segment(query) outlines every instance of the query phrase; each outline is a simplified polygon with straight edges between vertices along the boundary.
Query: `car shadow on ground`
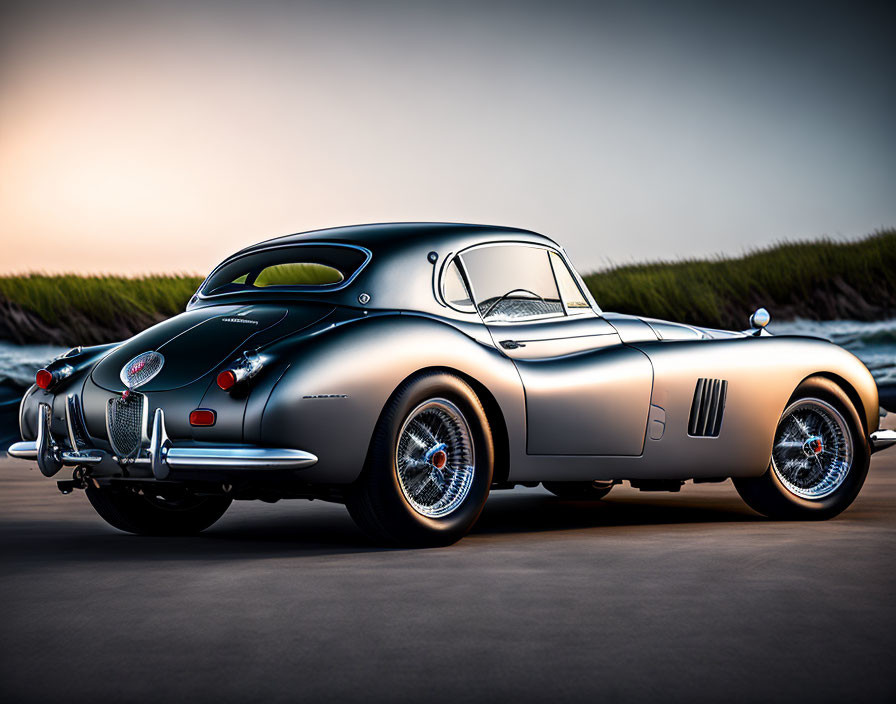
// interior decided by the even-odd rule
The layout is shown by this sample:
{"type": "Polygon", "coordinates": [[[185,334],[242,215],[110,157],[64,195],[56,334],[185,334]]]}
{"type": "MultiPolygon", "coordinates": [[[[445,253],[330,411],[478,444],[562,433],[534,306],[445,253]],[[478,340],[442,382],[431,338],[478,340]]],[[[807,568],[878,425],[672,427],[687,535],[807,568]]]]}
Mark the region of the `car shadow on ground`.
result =
{"type": "Polygon", "coordinates": [[[679,495],[667,495],[662,498],[646,495],[634,495],[620,499],[612,497],[598,501],[571,501],[549,496],[531,496],[512,501],[498,501],[490,500],[471,534],[505,534],[614,528],[615,527],[677,525],[711,523],[727,523],[765,520],[738,501],[731,500],[721,495],[715,500],[702,497],[695,499],[679,495]]]}
{"type": "MultiPolygon", "coordinates": [[[[193,537],[145,537],[128,535],[106,526],[98,516],[95,522],[45,519],[3,523],[0,560],[9,566],[51,559],[55,561],[196,561],[287,558],[402,551],[373,545],[353,523],[342,506],[313,504],[313,511],[301,511],[307,505],[297,501],[280,503],[270,516],[257,510],[235,512],[201,535],[193,537]]],[[[681,497],[651,498],[629,497],[592,502],[563,500],[540,493],[518,496],[498,495],[489,500],[473,532],[460,544],[473,548],[482,539],[512,543],[523,535],[583,530],[597,537],[604,531],[626,527],[659,528],[672,525],[741,523],[764,520],[741,504],[721,496],[717,502],[703,497],[698,500],[681,497]]]]}

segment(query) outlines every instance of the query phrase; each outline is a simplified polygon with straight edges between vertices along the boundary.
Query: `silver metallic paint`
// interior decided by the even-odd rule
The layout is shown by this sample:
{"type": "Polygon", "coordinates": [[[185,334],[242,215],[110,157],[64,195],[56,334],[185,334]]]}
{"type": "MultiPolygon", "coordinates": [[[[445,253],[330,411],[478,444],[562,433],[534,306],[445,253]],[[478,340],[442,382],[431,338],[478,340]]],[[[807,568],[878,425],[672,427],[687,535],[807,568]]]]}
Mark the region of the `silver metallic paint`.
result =
{"type": "MultiPolygon", "coordinates": [[[[334,239],[358,243],[369,234],[385,243],[381,252],[372,242],[373,258],[352,283],[314,299],[338,306],[339,315],[264,348],[271,359],[244,397],[233,397],[217,388],[209,374],[180,389],[149,393],[150,411],[164,409],[167,430],[177,442],[238,443],[297,450],[320,458],[301,472],[303,481],[332,484],[349,483],[359,476],[379,416],[388,398],[405,379],[425,369],[445,369],[464,377],[494,402],[493,429],[506,428],[510,480],[677,479],[761,475],[768,467],[776,424],[795,388],[806,378],[820,373],[837,381],[853,399],[876,448],[892,440],[879,426],[877,389],[869,372],[857,358],[835,345],[811,338],[760,336],[713,330],[593,310],[575,318],[484,326],[478,314],[456,311],[441,302],[439,277],[451,257],[469,247],[495,242],[516,241],[562,251],[552,240],[527,231],[498,228],[401,224],[331,231],[334,239]],[[728,380],[728,397],[719,437],[688,437],[687,425],[696,379],[702,377],[728,380]],[[189,411],[199,406],[217,409],[218,422],[214,428],[192,429],[187,422],[189,411]],[[359,310],[358,292],[371,292],[370,304],[359,310]],[[523,344],[507,350],[499,343],[510,340],[523,344]]],[[[21,402],[22,438],[35,438],[38,403],[52,405],[49,429],[55,437],[65,437],[65,394],[80,395],[88,432],[100,451],[105,449],[100,409],[114,394],[95,385],[84,371],[92,368],[85,362],[51,394],[32,387],[21,402]]],[[[246,252],[294,242],[328,242],[328,230],[249,247],[246,252]]],[[[190,310],[216,303],[199,297],[190,302],[190,310]]],[[[100,466],[113,472],[115,465],[105,458],[100,466]]],[[[591,295],[574,274],[589,301],[591,295]]]]}

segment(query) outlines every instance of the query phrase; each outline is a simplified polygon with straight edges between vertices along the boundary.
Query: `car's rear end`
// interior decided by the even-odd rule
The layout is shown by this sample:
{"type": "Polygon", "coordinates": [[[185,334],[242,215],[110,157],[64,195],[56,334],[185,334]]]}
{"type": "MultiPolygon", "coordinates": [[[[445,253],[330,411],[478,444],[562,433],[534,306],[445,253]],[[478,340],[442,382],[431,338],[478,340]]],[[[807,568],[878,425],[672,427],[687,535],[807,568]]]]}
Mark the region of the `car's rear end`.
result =
{"type": "Polygon", "coordinates": [[[19,417],[22,440],[8,449],[12,456],[36,461],[45,476],[54,476],[64,467],[77,468],[73,480],[59,483],[62,489],[91,484],[155,482],[218,482],[233,476],[298,471],[318,461],[308,449],[292,446],[290,437],[275,445],[260,444],[260,418],[272,390],[292,360],[271,350],[313,335],[336,322],[357,315],[329,300],[327,294],[344,288],[371,257],[363,248],[320,243],[266,247],[235,255],[214,270],[191,301],[188,311],[146,330],[123,343],[85,349],[77,348],[43,368],[21,402],[19,417]]]}

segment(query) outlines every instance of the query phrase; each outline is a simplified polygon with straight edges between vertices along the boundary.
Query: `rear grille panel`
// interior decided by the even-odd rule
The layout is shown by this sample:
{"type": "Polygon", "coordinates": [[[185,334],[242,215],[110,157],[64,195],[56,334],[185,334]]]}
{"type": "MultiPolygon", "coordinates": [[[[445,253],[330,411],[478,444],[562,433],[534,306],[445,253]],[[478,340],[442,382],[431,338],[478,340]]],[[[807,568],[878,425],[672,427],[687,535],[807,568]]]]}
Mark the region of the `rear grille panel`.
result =
{"type": "Polygon", "coordinates": [[[727,380],[701,378],[697,380],[690,413],[688,431],[690,436],[717,437],[720,432],[724,411],[728,384],[727,380]]]}
{"type": "Polygon", "coordinates": [[[131,392],[126,400],[122,398],[114,398],[109,400],[107,408],[107,428],[108,438],[114,452],[121,458],[128,458],[135,457],[140,450],[145,433],[145,396],[139,393],[131,392]]]}

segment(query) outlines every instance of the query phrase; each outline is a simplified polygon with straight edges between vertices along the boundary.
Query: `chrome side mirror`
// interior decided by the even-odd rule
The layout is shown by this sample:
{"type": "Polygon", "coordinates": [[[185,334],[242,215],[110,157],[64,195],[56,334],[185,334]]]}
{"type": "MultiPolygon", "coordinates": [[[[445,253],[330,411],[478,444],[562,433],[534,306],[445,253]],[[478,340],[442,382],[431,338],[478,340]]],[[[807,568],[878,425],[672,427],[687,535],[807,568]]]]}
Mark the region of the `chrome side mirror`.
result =
{"type": "Polygon", "coordinates": [[[756,335],[769,324],[771,317],[768,311],[764,308],[759,308],[750,316],[749,323],[751,328],[756,330],[756,335]]]}

